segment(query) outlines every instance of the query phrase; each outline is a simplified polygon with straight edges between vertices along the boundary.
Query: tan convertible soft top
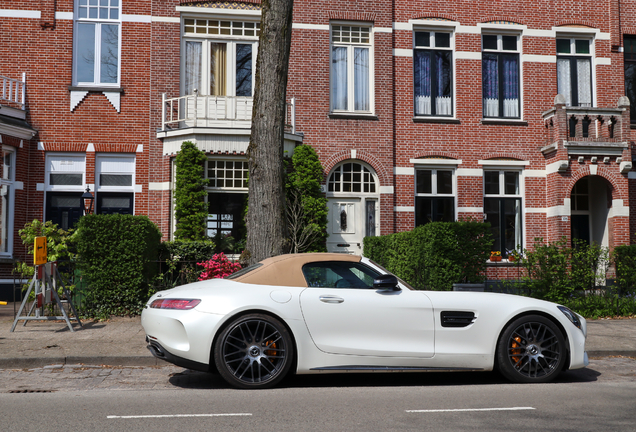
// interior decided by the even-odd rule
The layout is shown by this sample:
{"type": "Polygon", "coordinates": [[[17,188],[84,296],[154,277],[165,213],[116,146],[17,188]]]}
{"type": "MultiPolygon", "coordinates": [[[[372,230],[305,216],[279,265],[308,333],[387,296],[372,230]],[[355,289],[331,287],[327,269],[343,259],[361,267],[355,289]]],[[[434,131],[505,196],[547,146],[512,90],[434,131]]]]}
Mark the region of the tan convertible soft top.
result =
{"type": "Polygon", "coordinates": [[[268,258],[260,262],[263,265],[255,269],[232,280],[239,282],[252,284],[297,287],[307,287],[307,283],[302,272],[302,267],[305,263],[328,261],[337,261],[360,262],[361,256],[336,253],[308,253],[304,254],[289,254],[268,258]]]}

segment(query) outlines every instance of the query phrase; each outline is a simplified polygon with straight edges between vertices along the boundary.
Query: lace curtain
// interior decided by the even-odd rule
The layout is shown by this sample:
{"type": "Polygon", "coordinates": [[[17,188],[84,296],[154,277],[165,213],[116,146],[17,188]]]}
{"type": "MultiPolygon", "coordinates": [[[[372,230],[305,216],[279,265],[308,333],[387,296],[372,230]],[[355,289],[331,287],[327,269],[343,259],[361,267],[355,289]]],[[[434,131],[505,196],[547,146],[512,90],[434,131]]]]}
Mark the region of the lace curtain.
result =
{"type": "Polygon", "coordinates": [[[331,96],[332,110],[347,110],[347,47],[333,47],[331,65],[331,96]]]}
{"type": "Polygon", "coordinates": [[[354,48],[354,109],[357,111],[370,111],[369,88],[369,48],[354,48]]]}
{"type": "Polygon", "coordinates": [[[185,95],[194,95],[194,89],[201,90],[201,66],[202,42],[196,42],[186,41],[186,53],[185,76],[185,90],[184,88],[185,95]]]}

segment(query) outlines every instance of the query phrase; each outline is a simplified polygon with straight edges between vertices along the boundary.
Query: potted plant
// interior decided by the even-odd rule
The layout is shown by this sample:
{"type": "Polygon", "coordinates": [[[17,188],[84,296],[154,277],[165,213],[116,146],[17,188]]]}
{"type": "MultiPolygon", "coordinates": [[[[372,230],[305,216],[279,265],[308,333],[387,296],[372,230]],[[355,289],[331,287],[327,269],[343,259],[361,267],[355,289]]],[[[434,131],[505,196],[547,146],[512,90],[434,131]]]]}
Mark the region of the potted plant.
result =
{"type": "Polygon", "coordinates": [[[521,258],[521,253],[519,252],[515,249],[512,250],[507,252],[507,257],[509,262],[518,262],[521,258]]]}
{"type": "Polygon", "coordinates": [[[490,261],[493,262],[498,262],[502,260],[501,253],[500,251],[491,251],[490,257],[490,261]]]}

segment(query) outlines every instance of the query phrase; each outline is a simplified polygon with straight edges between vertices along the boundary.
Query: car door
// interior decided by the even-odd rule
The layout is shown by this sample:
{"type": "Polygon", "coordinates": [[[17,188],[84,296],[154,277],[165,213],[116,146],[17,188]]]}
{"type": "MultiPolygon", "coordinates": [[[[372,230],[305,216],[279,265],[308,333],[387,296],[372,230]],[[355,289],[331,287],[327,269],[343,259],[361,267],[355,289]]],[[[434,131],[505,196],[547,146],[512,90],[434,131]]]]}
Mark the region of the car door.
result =
{"type": "Polygon", "coordinates": [[[431,358],[434,354],[434,322],[432,304],[424,292],[405,289],[396,290],[373,289],[373,279],[380,274],[375,270],[361,263],[352,262],[333,261],[306,264],[303,269],[309,287],[300,294],[301,309],[309,332],[314,342],[319,349],[326,353],[350,355],[431,358]]]}

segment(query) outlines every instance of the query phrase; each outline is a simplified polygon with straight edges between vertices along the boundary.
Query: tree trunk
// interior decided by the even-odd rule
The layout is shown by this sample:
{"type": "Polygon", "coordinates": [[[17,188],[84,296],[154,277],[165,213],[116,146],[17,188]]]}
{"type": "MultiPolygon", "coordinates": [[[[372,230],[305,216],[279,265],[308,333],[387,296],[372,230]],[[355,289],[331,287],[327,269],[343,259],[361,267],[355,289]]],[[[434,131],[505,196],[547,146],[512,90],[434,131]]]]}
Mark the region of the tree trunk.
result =
{"type": "Polygon", "coordinates": [[[249,200],[246,224],[247,228],[247,244],[243,259],[251,264],[266,258],[283,253],[287,250],[284,188],[283,177],[283,156],[284,126],[286,106],[286,91],[292,27],[292,16],[293,0],[262,0],[262,13],[258,55],[256,66],[254,101],[250,143],[248,149],[249,177],[249,200]]]}

